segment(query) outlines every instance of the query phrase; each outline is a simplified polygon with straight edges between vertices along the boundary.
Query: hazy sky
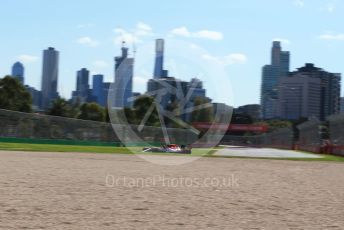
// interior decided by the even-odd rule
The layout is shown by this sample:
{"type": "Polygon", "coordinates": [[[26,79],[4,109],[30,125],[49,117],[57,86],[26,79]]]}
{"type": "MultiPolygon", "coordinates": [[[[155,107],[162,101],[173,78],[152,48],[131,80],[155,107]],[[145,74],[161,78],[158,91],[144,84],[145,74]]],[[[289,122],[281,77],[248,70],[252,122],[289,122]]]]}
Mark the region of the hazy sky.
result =
{"type": "MultiPolygon", "coordinates": [[[[25,83],[40,89],[42,61],[42,50],[51,46],[60,51],[59,79],[58,88],[63,97],[69,97],[76,84],[76,71],[85,66],[91,73],[103,73],[107,81],[113,81],[113,58],[120,53],[120,44],[123,39],[127,41],[129,47],[132,51],[134,40],[137,52],[135,71],[134,90],[143,92],[146,88],[146,80],[151,76],[153,69],[153,41],[157,38],[165,38],[166,65],[171,75],[186,80],[197,76],[203,80],[210,96],[221,93],[216,84],[230,84],[228,89],[232,91],[234,106],[259,102],[261,67],[270,61],[271,41],[275,39],[282,41],[283,50],[291,51],[291,70],[301,66],[306,62],[313,62],[318,66],[332,72],[344,73],[344,0],[243,0],[239,1],[215,0],[171,0],[167,1],[147,0],[143,1],[117,0],[98,1],[64,0],[53,1],[41,0],[1,0],[0,5],[1,12],[0,17],[0,77],[9,74],[12,64],[20,59],[25,65],[25,83]],[[212,68],[221,69],[224,74],[208,73],[212,68]],[[189,45],[189,49],[178,47],[179,42],[189,45]],[[228,81],[222,81],[224,76],[228,81]]],[[[221,102],[221,95],[215,99],[221,102]]]]}

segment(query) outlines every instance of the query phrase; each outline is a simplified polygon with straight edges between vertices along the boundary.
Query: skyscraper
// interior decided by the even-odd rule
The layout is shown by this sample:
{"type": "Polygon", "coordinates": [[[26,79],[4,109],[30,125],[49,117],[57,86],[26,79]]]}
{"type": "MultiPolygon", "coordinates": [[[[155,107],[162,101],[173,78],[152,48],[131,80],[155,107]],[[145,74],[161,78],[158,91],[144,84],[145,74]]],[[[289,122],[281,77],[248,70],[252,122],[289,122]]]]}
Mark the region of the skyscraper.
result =
{"type": "Polygon", "coordinates": [[[113,106],[122,108],[123,107],[131,107],[132,103],[128,99],[133,96],[132,95],[132,91],[133,85],[132,86],[133,76],[133,71],[134,59],[132,58],[128,58],[128,48],[124,47],[122,47],[122,54],[121,56],[115,57],[115,73],[114,102],[113,106]]]}
{"type": "Polygon", "coordinates": [[[342,113],[343,115],[344,111],[344,97],[341,97],[340,100],[340,113],[342,113]]]}
{"type": "Polygon", "coordinates": [[[289,63],[290,55],[288,51],[282,51],[281,46],[279,41],[273,41],[273,45],[271,51],[271,65],[265,65],[262,69],[262,74],[261,97],[261,110],[262,114],[261,115],[263,119],[270,119],[278,117],[278,85],[281,77],[287,76],[289,71],[289,63]]]}
{"type": "Polygon", "coordinates": [[[291,72],[288,77],[283,77],[280,82],[280,96],[279,101],[280,113],[280,117],[286,119],[297,119],[301,117],[309,117],[314,116],[321,120],[325,120],[329,115],[338,114],[340,111],[340,87],[341,75],[338,73],[331,73],[319,68],[315,67],[314,64],[306,63],[304,67],[298,68],[297,71],[291,72]]]}
{"type": "Polygon", "coordinates": [[[109,95],[113,95],[114,94],[112,90],[114,89],[111,88],[111,84],[113,83],[109,82],[104,82],[103,86],[104,96],[104,106],[106,106],[107,108],[108,104],[108,97],[109,95]]]}
{"type": "Polygon", "coordinates": [[[42,80],[41,88],[42,96],[42,108],[46,110],[49,106],[50,102],[58,97],[57,87],[58,79],[58,71],[59,53],[58,51],[51,47],[49,47],[49,48],[43,51],[43,59],[42,80]]]}
{"type": "Polygon", "coordinates": [[[163,69],[164,57],[164,40],[162,39],[156,39],[155,50],[155,60],[154,69],[153,78],[156,79],[163,77],[167,77],[168,75],[168,71],[163,69]]]}
{"type": "Polygon", "coordinates": [[[22,63],[21,62],[17,62],[13,64],[12,69],[12,73],[11,75],[16,78],[23,84],[24,84],[24,67],[22,63]]]}
{"type": "Polygon", "coordinates": [[[82,91],[80,92],[87,91],[89,88],[89,71],[85,68],[83,68],[78,71],[77,72],[77,91],[82,91]]]}
{"type": "Polygon", "coordinates": [[[80,103],[84,103],[89,101],[90,96],[89,77],[89,71],[85,68],[83,68],[78,71],[77,72],[76,90],[74,91],[73,92],[72,97],[73,101],[74,101],[78,100],[80,103]]]}
{"type": "Polygon", "coordinates": [[[320,119],[321,109],[321,83],[320,79],[310,77],[306,75],[294,75],[291,77],[282,77],[279,86],[279,117],[283,119],[292,120],[296,120],[302,117],[305,118],[315,117],[320,119]]]}
{"type": "Polygon", "coordinates": [[[105,97],[104,88],[103,75],[99,74],[95,75],[93,75],[92,94],[96,99],[96,102],[101,105],[104,106],[105,106],[105,97]]]}
{"type": "Polygon", "coordinates": [[[281,58],[281,46],[279,41],[273,41],[273,43],[271,51],[271,65],[274,66],[279,66],[281,58]]]}

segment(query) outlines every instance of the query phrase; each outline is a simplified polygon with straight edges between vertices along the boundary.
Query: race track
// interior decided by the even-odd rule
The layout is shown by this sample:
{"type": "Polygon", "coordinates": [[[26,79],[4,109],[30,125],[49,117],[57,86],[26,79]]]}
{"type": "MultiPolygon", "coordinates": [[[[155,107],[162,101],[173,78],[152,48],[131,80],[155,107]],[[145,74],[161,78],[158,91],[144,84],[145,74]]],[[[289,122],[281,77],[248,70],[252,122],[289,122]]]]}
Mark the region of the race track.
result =
{"type": "MultiPolygon", "coordinates": [[[[135,155],[67,153],[23,152],[0,151],[0,229],[154,229],[322,229],[343,229],[344,223],[344,164],[337,163],[225,158],[202,158],[187,164],[176,166],[163,166],[150,163],[135,155]]],[[[173,159],[180,156],[152,156],[159,158],[173,159]]]]}
{"type": "Polygon", "coordinates": [[[266,158],[322,158],[323,156],[315,154],[305,153],[303,153],[298,151],[290,150],[286,150],[267,148],[257,148],[238,146],[223,146],[224,148],[219,150],[214,154],[217,156],[230,156],[245,157],[266,158]]]}

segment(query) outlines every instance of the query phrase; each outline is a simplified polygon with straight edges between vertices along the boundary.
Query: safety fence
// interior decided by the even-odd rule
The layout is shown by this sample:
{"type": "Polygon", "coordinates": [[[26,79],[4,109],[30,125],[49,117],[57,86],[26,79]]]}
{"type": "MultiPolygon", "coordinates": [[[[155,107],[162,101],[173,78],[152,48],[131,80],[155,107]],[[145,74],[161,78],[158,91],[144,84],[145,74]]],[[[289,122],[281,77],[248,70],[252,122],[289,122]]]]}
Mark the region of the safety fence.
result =
{"type": "Polygon", "coordinates": [[[232,135],[224,135],[220,143],[222,145],[241,146],[260,147],[262,144],[262,135],[247,136],[247,135],[242,136],[232,135]]]}
{"type": "Polygon", "coordinates": [[[157,146],[166,143],[166,135],[169,142],[184,145],[192,144],[196,147],[214,146],[218,144],[242,146],[265,147],[287,149],[295,149],[318,153],[331,153],[344,155],[344,114],[329,117],[326,122],[310,121],[303,123],[297,127],[298,131],[298,136],[292,128],[284,128],[268,133],[258,135],[246,136],[223,135],[219,130],[210,130],[207,135],[202,137],[192,129],[170,128],[163,129],[158,127],[116,124],[45,115],[30,113],[26,113],[4,110],[0,109],[0,142],[17,142],[40,143],[74,144],[83,145],[99,145],[116,146],[125,145],[140,146],[149,144],[157,146]]]}
{"type": "Polygon", "coordinates": [[[256,147],[276,148],[287,149],[292,149],[294,144],[293,139],[293,130],[290,128],[282,128],[269,133],[258,135],[249,136],[245,136],[225,135],[222,140],[221,143],[223,145],[243,146],[256,147]]]}
{"type": "Polygon", "coordinates": [[[344,156],[344,114],[340,114],[338,115],[334,115],[329,117],[328,120],[328,126],[330,131],[329,134],[329,139],[331,147],[331,152],[335,154],[344,156]]]}
{"type": "Polygon", "coordinates": [[[101,143],[105,145],[113,144],[114,145],[128,144],[133,145],[159,145],[164,142],[164,131],[169,137],[169,141],[179,144],[186,144],[194,142],[199,136],[188,129],[170,128],[162,129],[158,127],[145,126],[141,127],[134,125],[113,124],[104,122],[99,122],[93,121],[46,115],[30,113],[25,113],[0,109],[0,137],[2,141],[13,142],[13,138],[21,142],[40,143],[60,143],[67,144],[74,143],[78,144],[93,143],[101,143]]]}
{"type": "Polygon", "coordinates": [[[266,134],[263,134],[263,139],[262,146],[274,148],[287,149],[293,149],[294,147],[294,134],[292,128],[282,128],[266,134]]]}
{"type": "Polygon", "coordinates": [[[322,152],[321,148],[322,144],[322,141],[320,129],[322,124],[320,121],[308,121],[301,124],[297,127],[299,131],[299,138],[296,144],[297,149],[305,151],[313,152],[318,153],[322,152]]]}
{"type": "Polygon", "coordinates": [[[46,139],[51,140],[65,140],[88,141],[114,142],[119,141],[112,129],[110,124],[107,123],[90,121],[69,118],[54,116],[50,116],[38,114],[17,112],[5,110],[0,110],[0,137],[17,138],[46,139]]]}

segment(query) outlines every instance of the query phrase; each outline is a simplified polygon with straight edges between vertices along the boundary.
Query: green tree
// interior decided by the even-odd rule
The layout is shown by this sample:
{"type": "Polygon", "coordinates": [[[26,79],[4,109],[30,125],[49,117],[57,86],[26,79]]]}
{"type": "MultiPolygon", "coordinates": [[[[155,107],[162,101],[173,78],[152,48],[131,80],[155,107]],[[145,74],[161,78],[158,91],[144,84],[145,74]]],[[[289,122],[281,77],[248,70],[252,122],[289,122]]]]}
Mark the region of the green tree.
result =
{"type": "MultiPolygon", "coordinates": [[[[154,104],[154,98],[149,96],[141,96],[134,101],[133,110],[133,114],[131,114],[131,118],[135,124],[139,124],[144,118],[147,112],[148,112],[152,105],[154,105],[154,108],[147,121],[145,125],[150,126],[158,126],[159,124],[159,120],[158,113],[154,104]]],[[[129,114],[129,111],[126,111],[126,114],[129,114]]]]}
{"type": "Polygon", "coordinates": [[[75,101],[77,102],[71,103],[69,101],[68,105],[69,103],[70,107],[69,117],[73,118],[77,118],[79,116],[80,112],[80,110],[81,104],[79,100],[75,101]]]}
{"type": "Polygon", "coordinates": [[[52,106],[51,107],[48,111],[47,114],[49,115],[58,116],[67,117],[71,117],[71,107],[65,99],[61,98],[57,98],[52,102],[52,106]]]}
{"type": "Polygon", "coordinates": [[[251,116],[244,114],[233,113],[231,120],[231,124],[252,124],[253,122],[253,120],[251,116]]]}
{"type": "Polygon", "coordinates": [[[128,123],[131,124],[138,124],[139,120],[138,122],[138,119],[136,119],[135,111],[133,109],[129,108],[128,109],[127,107],[123,109],[123,111],[128,123]]]}
{"type": "Polygon", "coordinates": [[[105,121],[109,123],[111,122],[109,111],[107,106],[105,106],[105,111],[104,109],[105,115],[105,121]]]}
{"type": "Polygon", "coordinates": [[[96,103],[86,103],[82,105],[80,109],[80,113],[78,117],[80,119],[98,121],[105,121],[106,117],[104,108],[99,105],[96,103]]]}
{"type": "Polygon", "coordinates": [[[18,111],[25,112],[31,112],[32,110],[31,106],[32,102],[31,95],[21,83],[16,79],[10,76],[6,76],[2,79],[0,79],[0,108],[3,109],[18,111]]]}
{"type": "MultiPolygon", "coordinates": [[[[206,108],[199,109],[192,112],[192,122],[212,122],[213,118],[213,111],[212,107],[204,107],[206,108]]],[[[205,105],[205,104],[209,103],[209,100],[200,97],[196,97],[194,101],[194,107],[199,106],[205,105]]]]}
{"type": "Polygon", "coordinates": [[[292,127],[293,123],[291,121],[283,120],[267,120],[269,121],[265,121],[254,123],[257,124],[263,124],[268,125],[269,129],[269,133],[270,132],[283,128],[287,128],[292,127]]]}

